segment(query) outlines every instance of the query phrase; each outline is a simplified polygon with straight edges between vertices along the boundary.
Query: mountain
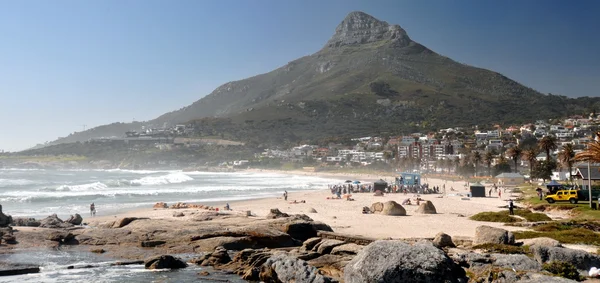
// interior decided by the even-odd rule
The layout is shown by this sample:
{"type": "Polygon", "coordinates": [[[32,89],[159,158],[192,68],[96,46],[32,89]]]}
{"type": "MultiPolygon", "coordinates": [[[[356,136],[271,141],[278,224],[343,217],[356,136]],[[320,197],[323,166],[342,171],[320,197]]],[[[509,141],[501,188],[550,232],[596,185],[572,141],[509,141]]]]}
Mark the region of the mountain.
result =
{"type": "MultiPolygon", "coordinates": [[[[219,134],[239,139],[251,138],[276,142],[323,138],[342,135],[351,136],[381,133],[397,133],[455,126],[466,126],[496,123],[516,123],[583,113],[600,106],[600,98],[569,98],[562,96],[542,94],[496,72],[459,63],[439,54],[412,40],[404,29],[397,25],[391,25],[362,12],[352,12],[335,28],[335,33],[322,49],[311,55],[297,59],[271,72],[224,84],[205,97],[182,109],[167,113],[144,124],[158,126],[192,122],[206,135],[219,134]]],[[[138,128],[142,125],[114,124],[74,134],[55,143],[85,140],[95,136],[123,135],[125,127],[138,128]]]]}

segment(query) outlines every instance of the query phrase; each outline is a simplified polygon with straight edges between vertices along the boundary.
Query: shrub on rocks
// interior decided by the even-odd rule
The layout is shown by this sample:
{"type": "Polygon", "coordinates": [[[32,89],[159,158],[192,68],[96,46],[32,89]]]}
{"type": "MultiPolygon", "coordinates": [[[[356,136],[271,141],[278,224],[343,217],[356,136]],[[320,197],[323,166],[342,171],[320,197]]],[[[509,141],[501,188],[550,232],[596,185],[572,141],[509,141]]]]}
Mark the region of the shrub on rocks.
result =
{"type": "Polygon", "coordinates": [[[388,241],[380,240],[372,243],[361,250],[346,266],[344,270],[344,282],[349,283],[378,282],[384,283],[416,282],[463,282],[466,280],[465,271],[452,261],[445,253],[428,242],[419,242],[413,245],[408,244],[400,241],[388,241]]]}

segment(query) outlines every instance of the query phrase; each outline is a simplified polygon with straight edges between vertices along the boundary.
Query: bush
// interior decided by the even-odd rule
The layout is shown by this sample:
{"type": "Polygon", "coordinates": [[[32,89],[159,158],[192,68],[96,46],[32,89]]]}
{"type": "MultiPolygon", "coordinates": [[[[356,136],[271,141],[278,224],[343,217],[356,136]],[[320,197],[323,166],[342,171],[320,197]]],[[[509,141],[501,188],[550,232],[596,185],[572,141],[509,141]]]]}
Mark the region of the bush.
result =
{"type": "Polygon", "coordinates": [[[575,228],[567,230],[559,230],[546,232],[534,231],[517,231],[513,232],[515,239],[524,239],[542,237],[548,237],[556,240],[562,243],[569,244],[581,244],[600,245],[600,235],[597,233],[584,228],[575,228]]]}
{"type": "Polygon", "coordinates": [[[471,220],[480,221],[495,222],[512,223],[516,222],[520,222],[521,220],[517,218],[509,216],[507,211],[503,211],[499,212],[482,212],[474,215],[470,217],[471,220]]]}
{"type": "Polygon", "coordinates": [[[525,249],[521,246],[515,246],[511,245],[499,244],[486,243],[486,244],[477,245],[472,247],[472,249],[479,249],[484,251],[487,253],[491,253],[512,254],[525,254],[527,253],[525,249]]]}
{"type": "Polygon", "coordinates": [[[583,280],[575,266],[570,263],[566,262],[558,261],[554,261],[547,263],[543,264],[543,269],[551,273],[561,277],[574,280],[581,281],[583,280]]]}
{"type": "Polygon", "coordinates": [[[514,211],[516,215],[520,216],[524,218],[529,222],[549,221],[553,220],[545,214],[541,213],[534,213],[528,210],[523,210],[519,209],[514,211]]]}

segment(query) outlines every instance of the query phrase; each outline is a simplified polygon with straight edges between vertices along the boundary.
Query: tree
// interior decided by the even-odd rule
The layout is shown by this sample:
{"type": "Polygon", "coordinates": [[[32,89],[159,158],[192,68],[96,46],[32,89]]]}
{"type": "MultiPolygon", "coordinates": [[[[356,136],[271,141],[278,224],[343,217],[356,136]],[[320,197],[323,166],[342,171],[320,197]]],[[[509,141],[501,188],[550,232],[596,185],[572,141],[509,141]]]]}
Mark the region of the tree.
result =
{"type": "Polygon", "coordinates": [[[575,156],[575,160],[578,161],[584,161],[596,163],[600,163],[600,132],[598,132],[597,131],[595,140],[588,143],[587,146],[586,150],[576,154],[575,156]]]}
{"type": "Polygon", "coordinates": [[[511,148],[507,151],[507,155],[513,160],[515,166],[514,168],[514,172],[517,173],[518,173],[518,161],[520,160],[523,150],[518,146],[516,146],[511,148]]]}
{"type": "Polygon", "coordinates": [[[491,175],[491,165],[493,161],[495,156],[494,155],[491,151],[488,151],[484,156],[484,161],[487,166],[488,170],[488,175],[492,176],[491,175]]]}
{"type": "Polygon", "coordinates": [[[573,183],[572,172],[573,163],[575,162],[575,153],[572,144],[565,144],[561,149],[561,150],[558,155],[558,159],[560,163],[568,169],[569,173],[569,179],[571,183],[573,183]]]}
{"type": "Polygon", "coordinates": [[[539,149],[546,153],[546,161],[550,161],[550,151],[556,150],[557,146],[555,138],[551,136],[544,136],[538,143],[538,145],[539,149]]]}
{"type": "Polygon", "coordinates": [[[524,159],[528,161],[529,165],[529,169],[530,175],[532,171],[533,173],[533,168],[537,161],[537,157],[538,153],[536,149],[535,148],[531,148],[523,151],[523,155],[524,159]]]}
{"type": "Polygon", "coordinates": [[[494,167],[494,175],[498,175],[502,173],[507,173],[511,171],[510,165],[509,165],[507,159],[502,155],[501,154],[497,164],[494,167]]]}
{"type": "Polygon", "coordinates": [[[472,154],[471,159],[472,157],[472,161],[475,167],[475,176],[477,176],[478,170],[478,166],[481,161],[482,161],[482,157],[479,151],[474,151],[472,154]]]}
{"type": "Polygon", "coordinates": [[[534,166],[533,170],[531,173],[531,178],[534,178],[543,179],[543,182],[551,178],[552,172],[556,167],[556,163],[553,161],[544,161],[538,163],[534,166]]]}

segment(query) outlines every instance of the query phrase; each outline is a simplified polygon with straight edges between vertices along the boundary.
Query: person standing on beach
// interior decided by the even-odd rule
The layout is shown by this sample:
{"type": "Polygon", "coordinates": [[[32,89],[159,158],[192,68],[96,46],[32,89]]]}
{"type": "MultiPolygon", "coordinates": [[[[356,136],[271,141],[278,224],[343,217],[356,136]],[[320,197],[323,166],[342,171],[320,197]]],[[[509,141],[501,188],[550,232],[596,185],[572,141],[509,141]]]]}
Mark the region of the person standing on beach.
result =
{"type": "Polygon", "coordinates": [[[513,199],[509,200],[508,209],[509,207],[509,215],[514,215],[514,205],[512,200],[513,199]]]}
{"type": "Polygon", "coordinates": [[[287,201],[288,194],[287,190],[285,190],[283,196],[284,196],[284,200],[287,201]]]}
{"type": "Polygon", "coordinates": [[[90,214],[91,216],[95,216],[95,205],[93,202],[90,206],[90,214]]]}

